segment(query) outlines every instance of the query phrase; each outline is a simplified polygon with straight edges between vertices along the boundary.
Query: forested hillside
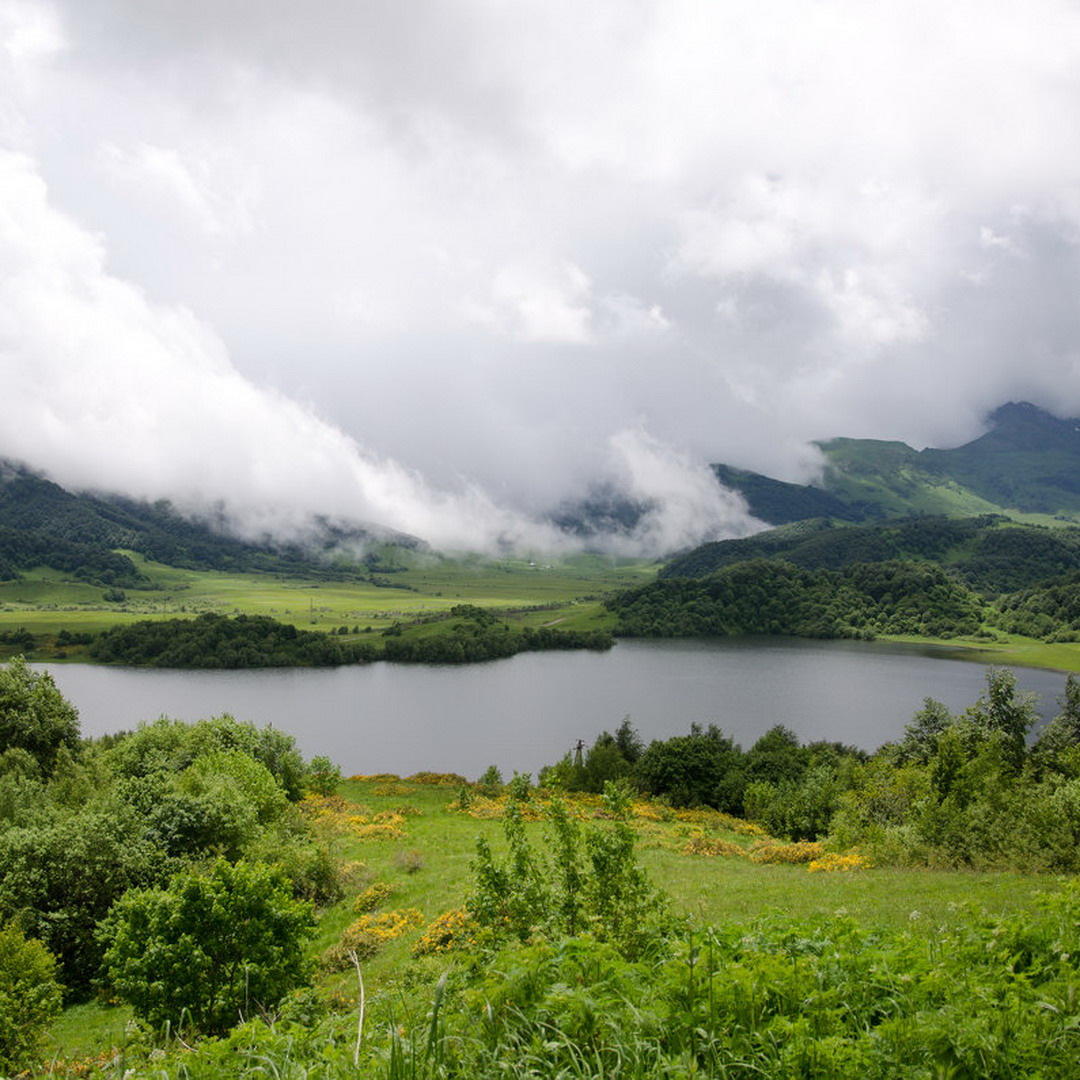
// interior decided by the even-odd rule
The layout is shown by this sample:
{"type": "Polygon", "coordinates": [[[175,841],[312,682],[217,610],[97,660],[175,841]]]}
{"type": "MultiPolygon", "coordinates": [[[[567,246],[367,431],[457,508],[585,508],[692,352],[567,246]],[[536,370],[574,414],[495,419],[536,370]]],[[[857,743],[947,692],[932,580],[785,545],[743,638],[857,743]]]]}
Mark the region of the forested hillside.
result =
{"type": "Polygon", "coordinates": [[[671,561],[661,570],[657,581],[609,598],[608,607],[619,615],[618,633],[629,636],[685,636],[775,634],[809,637],[871,638],[880,635],[913,635],[938,638],[979,635],[992,638],[997,630],[1061,642],[1080,638],[1080,528],[1021,525],[996,514],[969,519],[915,518],[864,525],[836,525],[822,519],[780,527],[749,538],[707,544],[671,561]]]}
{"type": "Polygon", "coordinates": [[[149,559],[171,566],[201,569],[260,571],[344,579],[369,577],[379,560],[335,559],[337,551],[350,548],[354,551],[388,541],[411,548],[420,542],[400,534],[377,534],[357,528],[344,528],[325,521],[316,523],[311,547],[272,542],[252,543],[230,536],[221,520],[198,520],[181,514],[167,502],[143,503],[117,496],[74,494],[28,470],[0,462],[0,580],[10,579],[23,570],[40,564],[69,572],[91,582],[125,586],[145,583],[132,562],[115,549],[133,550],[149,559]]]}

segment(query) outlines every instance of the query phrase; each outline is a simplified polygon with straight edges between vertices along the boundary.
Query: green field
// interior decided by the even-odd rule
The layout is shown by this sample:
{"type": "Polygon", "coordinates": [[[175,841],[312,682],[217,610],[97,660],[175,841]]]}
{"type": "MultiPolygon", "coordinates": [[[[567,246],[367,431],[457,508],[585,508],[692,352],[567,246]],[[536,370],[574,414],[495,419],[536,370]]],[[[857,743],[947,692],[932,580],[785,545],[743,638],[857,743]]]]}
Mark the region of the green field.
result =
{"type": "MultiPolygon", "coordinates": [[[[193,616],[203,613],[264,615],[306,630],[331,631],[343,626],[363,633],[449,611],[454,605],[469,604],[500,609],[513,621],[533,625],[557,625],[565,629],[610,628],[614,621],[598,601],[603,594],[650,580],[655,573],[654,564],[586,555],[548,563],[522,559],[453,559],[408,552],[396,552],[398,570],[377,575],[378,585],[367,582],[339,582],[252,573],[237,574],[182,569],[149,562],[133,552],[125,552],[152,582],[152,588],[125,589],[123,602],[109,602],[104,589],[65,578],[45,566],[26,571],[20,580],[0,583],[0,633],[24,628],[36,635],[54,635],[60,632],[93,633],[142,620],[193,616]]],[[[72,658],[78,658],[78,649],[68,651],[72,658]]],[[[420,626],[418,634],[432,631],[420,626]]]]}
{"type": "MultiPolygon", "coordinates": [[[[152,582],[152,588],[126,590],[123,602],[107,602],[103,588],[67,579],[47,567],[34,568],[17,581],[0,582],[0,633],[24,628],[35,635],[53,636],[65,629],[71,633],[94,633],[143,620],[193,616],[203,613],[266,615],[301,629],[331,632],[344,625],[361,636],[402,623],[410,636],[421,638],[440,633],[439,623],[422,621],[448,611],[457,604],[471,604],[496,609],[511,624],[558,627],[569,630],[614,629],[616,620],[600,603],[604,594],[646,583],[655,577],[657,564],[585,554],[549,563],[517,559],[451,559],[408,552],[396,553],[401,569],[379,576],[380,583],[323,581],[254,573],[236,574],[169,567],[126,552],[152,582]]],[[[1050,643],[1000,632],[996,640],[953,638],[941,641],[898,637],[894,640],[935,644],[978,662],[1080,671],[1080,643],[1050,643]]],[[[63,656],[39,652],[41,659],[82,659],[82,648],[66,647],[63,656]]],[[[0,659],[20,652],[20,648],[0,646],[0,659]]]]}

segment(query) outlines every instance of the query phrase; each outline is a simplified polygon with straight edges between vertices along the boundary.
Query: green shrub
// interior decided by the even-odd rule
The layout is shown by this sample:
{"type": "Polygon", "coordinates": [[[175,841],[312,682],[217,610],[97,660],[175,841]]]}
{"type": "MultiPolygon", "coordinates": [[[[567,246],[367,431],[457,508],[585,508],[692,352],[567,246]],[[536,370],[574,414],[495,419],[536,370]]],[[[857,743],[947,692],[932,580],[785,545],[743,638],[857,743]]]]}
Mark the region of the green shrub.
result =
{"type": "Polygon", "coordinates": [[[0,1072],[7,1075],[37,1064],[40,1059],[46,1030],[60,1013],[62,998],[61,988],[56,980],[56,960],[40,941],[26,938],[19,927],[9,924],[0,929],[0,1072]]]}
{"type": "Polygon", "coordinates": [[[104,967],[108,980],[120,997],[131,1004],[137,1015],[158,1026],[167,1022],[178,1028],[188,1020],[198,1031],[222,1033],[250,1014],[275,1006],[286,994],[307,981],[302,945],[314,926],[310,905],[292,898],[288,881],[277,871],[261,865],[218,861],[207,874],[188,872],[176,876],[165,889],[131,890],[117,902],[100,932],[106,946],[104,967]]]}

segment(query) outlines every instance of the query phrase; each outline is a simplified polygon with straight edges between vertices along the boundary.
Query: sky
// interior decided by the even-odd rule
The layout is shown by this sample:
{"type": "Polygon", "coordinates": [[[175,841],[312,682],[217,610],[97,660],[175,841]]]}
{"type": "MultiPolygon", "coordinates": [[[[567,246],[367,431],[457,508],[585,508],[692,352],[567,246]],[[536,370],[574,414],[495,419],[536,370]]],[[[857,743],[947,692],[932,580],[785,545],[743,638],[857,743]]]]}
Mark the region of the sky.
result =
{"type": "Polygon", "coordinates": [[[1080,4],[1075,0],[762,0],[235,0],[0,0],[0,456],[27,462],[70,488],[118,491],[195,510],[217,507],[244,534],[300,535],[312,514],[383,525],[453,549],[558,548],[567,542],[545,519],[596,492],[626,496],[650,508],[632,534],[606,538],[610,549],[651,555],[756,528],[740,498],[716,485],[706,464],[720,461],[791,480],[813,479],[822,463],[812,441],[843,435],[952,447],[978,435],[996,405],[1025,399],[1061,415],[1080,415],[1080,4]]]}

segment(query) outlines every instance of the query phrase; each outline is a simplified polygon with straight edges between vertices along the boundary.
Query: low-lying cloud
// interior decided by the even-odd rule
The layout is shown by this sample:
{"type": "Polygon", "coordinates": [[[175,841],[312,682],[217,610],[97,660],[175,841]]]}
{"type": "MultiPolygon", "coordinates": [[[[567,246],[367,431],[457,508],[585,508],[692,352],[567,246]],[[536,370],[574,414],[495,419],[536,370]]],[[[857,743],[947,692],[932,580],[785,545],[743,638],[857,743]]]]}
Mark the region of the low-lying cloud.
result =
{"type": "Polygon", "coordinates": [[[223,504],[237,529],[297,535],[311,513],[353,519],[416,534],[438,546],[554,548],[572,542],[549,518],[598,491],[613,491],[642,509],[634,524],[607,536],[609,548],[652,553],[757,527],[740,501],[715,484],[705,465],[718,460],[798,480],[814,474],[812,440],[843,434],[949,446],[973,437],[996,404],[1025,398],[1064,414],[1080,413],[1080,11],[1067,0],[951,4],[786,0],[767,9],[692,0],[419,3],[325,1],[303,12],[283,1],[0,0],[0,455],[29,461],[65,484],[169,498],[190,509],[223,504]]]}

